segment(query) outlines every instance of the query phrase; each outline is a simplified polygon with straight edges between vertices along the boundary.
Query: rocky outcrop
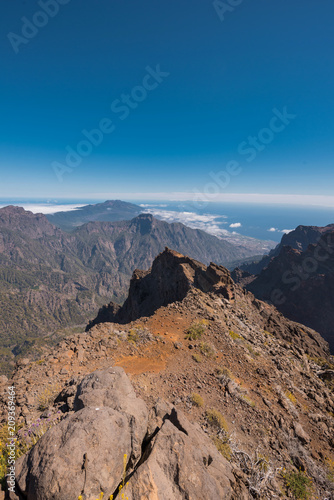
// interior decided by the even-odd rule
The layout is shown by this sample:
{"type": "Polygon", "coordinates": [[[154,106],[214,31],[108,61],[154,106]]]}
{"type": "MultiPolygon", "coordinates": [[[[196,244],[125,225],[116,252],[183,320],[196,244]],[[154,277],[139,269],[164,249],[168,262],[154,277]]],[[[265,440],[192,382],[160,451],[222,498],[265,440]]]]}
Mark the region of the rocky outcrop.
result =
{"type": "Polygon", "coordinates": [[[229,272],[226,268],[212,263],[208,266],[168,248],[154,260],[152,267],[147,271],[135,270],[130,283],[129,295],[122,308],[113,302],[101,309],[97,317],[89,324],[88,329],[101,322],[108,322],[127,323],[140,317],[152,315],[158,308],[184,299],[190,289],[196,288],[204,292],[215,292],[230,300],[234,293],[234,284],[229,272]]]}
{"type": "Polygon", "coordinates": [[[212,498],[237,499],[247,498],[246,489],[240,490],[238,498],[232,489],[237,488],[230,464],[220,455],[212,443],[199,428],[189,423],[182,413],[170,405],[159,403],[152,410],[148,420],[148,410],[144,402],[136,397],[129,380],[121,368],[114,367],[103,371],[97,371],[85,377],[77,389],[74,406],[74,413],[69,414],[58,424],[47,432],[29,452],[18,460],[16,466],[18,494],[28,500],[63,500],[67,498],[75,499],[81,494],[83,499],[97,498],[102,491],[107,498],[113,494],[116,499],[120,484],[129,500],[176,500],[212,498]]]}
{"type": "MultiPolygon", "coordinates": [[[[309,245],[305,251],[295,249],[288,246],[283,246],[280,252],[258,276],[251,282],[245,287],[261,300],[271,301],[286,317],[303,324],[321,333],[329,343],[332,350],[334,350],[334,233],[331,225],[326,228],[319,228],[324,230],[318,243],[309,245]]],[[[313,231],[315,237],[319,232],[313,231]]]]}
{"type": "MultiPolygon", "coordinates": [[[[212,263],[206,266],[188,257],[167,248],[154,261],[152,267],[147,271],[135,271],[131,280],[128,298],[122,307],[112,303],[101,308],[97,316],[87,327],[87,331],[96,325],[107,322],[125,324],[142,317],[148,317],[161,307],[183,301],[192,290],[212,294],[229,303],[233,303],[236,296],[243,296],[244,292],[239,286],[235,285],[228,270],[223,267],[212,263]]],[[[259,301],[250,293],[246,300],[250,303],[250,310],[255,310],[258,316],[256,321],[263,329],[275,332],[276,336],[294,344],[314,356],[323,356],[324,352],[328,352],[328,346],[326,342],[317,332],[310,330],[288,320],[284,317],[273,307],[259,301]]]]}
{"type": "Polygon", "coordinates": [[[32,239],[37,239],[43,236],[54,236],[61,233],[56,227],[49,222],[45,215],[41,214],[35,214],[20,207],[14,206],[8,206],[0,209],[0,237],[2,234],[2,244],[0,244],[0,250],[2,246],[2,252],[5,248],[4,239],[6,230],[15,231],[17,232],[17,242],[19,242],[20,234],[21,233],[32,239]]]}
{"type": "Polygon", "coordinates": [[[300,252],[306,251],[309,245],[316,245],[323,236],[327,233],[333,232],[334,228],[334,224],[330,224],[324,227],[299,225],[295,230],[283,235],[280,243],[266,255],[262,259],[257,262],[243,264],[239,267],[244,271],[246,271],[253,275],[257,275],[270,264],[271,259],[278,256],[284,247],[290,247],[300,252]]]}

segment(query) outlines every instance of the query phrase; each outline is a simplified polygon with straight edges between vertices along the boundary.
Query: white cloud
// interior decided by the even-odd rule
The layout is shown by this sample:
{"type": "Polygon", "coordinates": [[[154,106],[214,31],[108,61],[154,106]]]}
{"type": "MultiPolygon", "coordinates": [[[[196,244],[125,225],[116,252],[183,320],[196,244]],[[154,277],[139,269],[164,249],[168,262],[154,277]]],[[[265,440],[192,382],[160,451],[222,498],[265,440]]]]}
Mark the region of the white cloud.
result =
{"type": "Polygon", "coordinates": [[[232,234],[227,230],[220,228],[221,224],[227,224],[223,221],[220,221],[218,225],[217,219],[221,219],[226,217],[226,216],[211,214],[198,214],[194,212],[189,212],[185,211],[181,212],[157,209],[156,207],[151,209],[146,209],[145,212],[150,213],[155,216],[159,218],[168,222],[179,222],[184,224],[191,228],[196,229],[200,229],[216,236],[224,236],[232,234]]]}
{"type": "MultiPolygon", "coordinates": [[[[22,207],[26,210],[31,212],[35,214],[40,213],[47,214],[53,214],[57,212],[65,211],[70,211],[75,210],[84,206],[83,204],[77,205],[71,204],[73,205],[59,205],[37,204],[28,204],[30,203],[24,204],[18,204],[18,206],[22,207]]],[[[0,205],[0,208],[2,208],[9,205],[0,205]]]]}
{"type": "Polygon", "coordinates": [[[285,229],[281,230],[277,228],[273,227],[271,227],[271,228],[267,230],[270,232],[277,232],[287,234],[293,231],[295,229],[285,229]]]}
{"type": "Polygon", "coordinates": [[[242,224],[239,222],[235,223],[233,223],[228,226],[231,228],[238,228],[242,227],[242,224]]]}
{"type": "Polygon", "coordinates": [[[166,204],[158,204],[154,205],[150,204],[142,204],[144,203],[138,205],[141,207],[165,207],[169,206],[166,204]]]}

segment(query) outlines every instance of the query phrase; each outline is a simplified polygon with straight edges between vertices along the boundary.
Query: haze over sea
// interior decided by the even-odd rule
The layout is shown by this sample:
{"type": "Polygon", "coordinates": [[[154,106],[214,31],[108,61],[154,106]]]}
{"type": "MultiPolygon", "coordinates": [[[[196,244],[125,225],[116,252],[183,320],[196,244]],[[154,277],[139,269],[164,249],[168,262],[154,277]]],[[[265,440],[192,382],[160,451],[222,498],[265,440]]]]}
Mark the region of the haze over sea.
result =
{"type": "MultiPolygon", "coordinates": [[[[299,225],[307,225],[324,226],[334,222],[334,207],[311,206],[250,204],[242,203],[221,203],[209,202],[203,207],[198,207],[196,203],[189,201],[148,201],[142,200],[123,200],[140,205],[144,212],[149,212],[161,219],[171,222],[181,222],[190,227],[202,229],[213,234],[223,236],[225,231],[238,233],[238,234],[264,240],[279,242],[284,232],[288,232],[299,225]]],[[[0,207],[11,205],[21,206],[35,213],[42,213],[47,214],[75,209],[88,204],[101,203],[101,200],[86,199],[78,200],[12,199],[1,198],[0,207]]]]}

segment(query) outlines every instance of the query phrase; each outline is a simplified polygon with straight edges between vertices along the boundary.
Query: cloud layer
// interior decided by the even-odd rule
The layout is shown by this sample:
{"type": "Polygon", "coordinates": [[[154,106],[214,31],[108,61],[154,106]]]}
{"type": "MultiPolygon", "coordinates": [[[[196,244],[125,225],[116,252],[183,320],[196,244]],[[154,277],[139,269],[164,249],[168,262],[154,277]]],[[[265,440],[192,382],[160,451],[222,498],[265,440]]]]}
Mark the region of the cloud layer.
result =
{"type": "MultiPolygon", "coordinates": [[[[58,205],[40,204],[18,203],[17,207],[18,206],[22,207],[26,210],[31,212],[35,214],[40,213],[47,215],[53,214],[59,212],[72,211],[87,205],[82,204],[74,205],[76,204],[68,205],[58,205]]],[[[9,205],[0,205],[0,208],[2,208],[9,205]]]]}

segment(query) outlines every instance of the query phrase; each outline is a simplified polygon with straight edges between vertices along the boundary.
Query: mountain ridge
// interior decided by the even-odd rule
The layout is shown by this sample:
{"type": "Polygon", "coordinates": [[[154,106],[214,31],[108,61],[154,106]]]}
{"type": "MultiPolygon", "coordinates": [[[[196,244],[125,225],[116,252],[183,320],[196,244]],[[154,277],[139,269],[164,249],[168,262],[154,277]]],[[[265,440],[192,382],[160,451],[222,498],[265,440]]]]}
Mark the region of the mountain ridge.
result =
{"type": "MultiPolygon", "coordinates": [[[[334,491],[330,466],[334,458],[334,426],[333,361],[328,354],[328,345],[317,332],[284,318],[273,306],[258,300],[231,280],[228,270],[213,264],[206,265],[168,249],[158,256],[150,270],[137,273],[137,284],[128,295],[138,302],[140,317],[129,323],[98,323],[87,331],[64,339],[54,348],[44,348],[40,360],[21,359],[17,364],[12,379],[0,378],[0,386],[14,385],[16,390],[17,420],[22,429],[17,441],[18,450],[24,444],[23,455],[18,459],[16,489],[19,500],[63,500],[65,491],[68,498],[96,498],[101,494],[119,496],[121,490],[132,500],[142,497],[158,500],[201,500],[205,497],[235,500],[290,498],[296,494],[291,481],[300,481],[308,497],[331,498],[334,491]],[[169,288],[168,275],[170,280],[180,276],[165,306],[160,304],[169,288]],[[152,300],[160,296],[152,312],[147,310],[147,300],[152,300]],[[150,296],[145,298],[148,277],[150,296]],[[87,481],[83,470],[83,462],[86,467],[87,481]]],[[[1,392],[0,421],[6,422],[5,402],[8,394],[1,392]]]]}
{"type": "Polygon", "coordinates": [[[167,245],[206,262],[213,260],[224,263],[238,256],[248,255],[248,250],[220,240],[202,231],[188,228],[180,223],[169,223],[155,219],[151,214],[144,214],[127,221],[105,222],[89,222],[68,234],[50,223],[44,214],[35,214],[13,206],[0,209],[0,304],[3,320],[0,329],[0,348],[3,359],[12,361],[12,350],[19,351],[26,340],[39,338],[65,327],[84,324],[93,317],[101,306],[111,300],[121,303],[126,297],[126,292],[133,270],[137,267],[148,268],[157,254],[167,245]]]}

